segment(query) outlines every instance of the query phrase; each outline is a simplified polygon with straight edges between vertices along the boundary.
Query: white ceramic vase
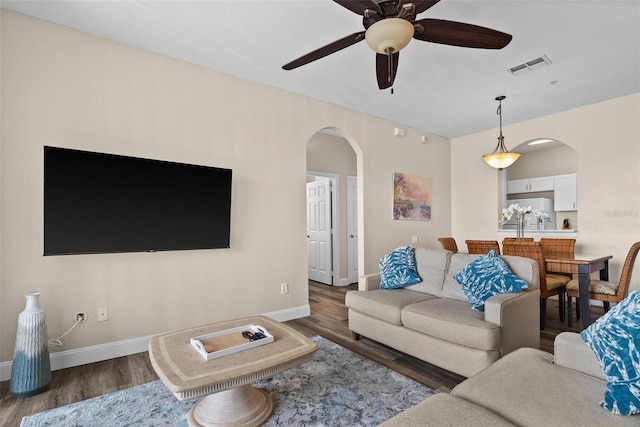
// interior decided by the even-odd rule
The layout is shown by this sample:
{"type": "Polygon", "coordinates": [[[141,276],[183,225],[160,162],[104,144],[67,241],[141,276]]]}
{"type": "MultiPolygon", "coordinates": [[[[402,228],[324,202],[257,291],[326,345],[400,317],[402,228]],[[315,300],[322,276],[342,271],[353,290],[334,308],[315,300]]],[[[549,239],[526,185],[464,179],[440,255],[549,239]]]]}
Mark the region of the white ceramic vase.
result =
{"type": "Polygon", "coordinates": [[[9,391],[19,398],[29,397],[44,391],[51,381],[50,354],[49,356],[45,313],[39,305],[40,292],[32,292],[26,295],[26,307],[19,315],[16,335],[15,348],[9,391]]]}

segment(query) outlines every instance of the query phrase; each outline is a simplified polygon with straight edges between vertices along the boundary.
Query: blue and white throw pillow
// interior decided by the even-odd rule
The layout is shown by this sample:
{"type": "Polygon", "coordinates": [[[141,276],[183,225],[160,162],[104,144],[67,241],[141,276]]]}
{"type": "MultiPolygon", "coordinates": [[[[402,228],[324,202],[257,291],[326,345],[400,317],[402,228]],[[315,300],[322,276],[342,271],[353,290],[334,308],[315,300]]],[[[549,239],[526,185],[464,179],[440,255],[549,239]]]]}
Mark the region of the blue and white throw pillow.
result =
{"type": "Polygon", "coordinates": [[[418,274],[415,259],[413,248],[409,245],[395,250],[381,258],[379,264],[381,280],[380,281],[380,289],[395,289],[419,283],[421,280],[418,274]]]}
{"type": "Polygon", "coordinates": [[[460,285],[467,298],[474,309],[480,311],[484,311],[484,303],[490,297],[498,294],[518,292],[529,287],[528,283],[512,273],[505,261],[492,250],[488,254],[479,256],[455,274],[454,278],[460,285]]]}
{"type": "Polygon", "coordinates": [[[601,317],[581,333],[583,339],[596,355],[602,369],[608,380],[604,400],[599,404],[615,414],[626,415],[640,414],[640,290],[636,290],[601,317]]]}

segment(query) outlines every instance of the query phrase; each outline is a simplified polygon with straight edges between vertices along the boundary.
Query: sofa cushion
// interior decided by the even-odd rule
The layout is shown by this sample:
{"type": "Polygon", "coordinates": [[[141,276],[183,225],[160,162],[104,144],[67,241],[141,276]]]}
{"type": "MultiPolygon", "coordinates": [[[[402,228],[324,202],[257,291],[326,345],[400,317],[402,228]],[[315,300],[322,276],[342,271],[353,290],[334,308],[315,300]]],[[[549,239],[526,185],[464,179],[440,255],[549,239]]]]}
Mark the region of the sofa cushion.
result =
{"type": "Polygon", "coordinates": [[[603,426],[607,425],[638,426],[637,416],[625,417],[615,416],[598,404],[607,387],[605,382],[580,372],[552,364],[554,358],[550,353],[530,348],[521,348],[506,355],[484,370],[462,382],[453,389],[452,394],[482,406],[518,425],[541,426],[555,425],[560,426],[603,426]]]}
{"type": "MultiPolygon", "coordinates": [[[[618,415],[627,415],[640,414],[640,293],[640,289],[635,291],[600,318],[581,333],[582,338],[594,352],[607,378],[607,389],[604,395],[604,401],[599,404],[618,415]]],[[[636,419],[640,426],[640,415],[636,419]]]]}
{"type": "Polygon", "coordinates": [[[410,246],[399,248],[384,256],[380,259],[379,264],[380,274],[381,278],[380,283],[380,289],[396,289],[415,284],[421,281],[420,277],[418,276],[414,254],[414,249],[410,246]]]}
{"type": "Polygon", "coordinates": [[[407,286],[406,289],[428,293],[437,296],[442,296],[442,289],[445,274],[447,270],[452,252],[440,249],[432,249],[421,247],[415,247],[414,253],[417,271],[422,281],[414,285],[407,286]]]}
{"type": "MultiPolygon", "coordinates": [[[[463,253],[451,254],[448,270],[446,274],[443,289],[443,295],[444,297],[467,301],[467,298],[458,282],[453,277],[457,272],[480,255],[463,253]]],[[[516,256],[501,256],[513,273],[529,284],[528,290],[538,289],[540,280],[539,273],[539,268],[537,262],[529,258],[525,258],[516,256]]]]}
{"type": "Polygon", "coordinates": [[[396,325],[401,325],[401,314],[402,310],[406,305],[411,304],[431,298],[435,298],[434,296],[421,292],[417,292],[404,289],[396,289],[394,290],[351,291],[347,292],[345,299],[345,305],[350,308],[365,314],[396,325]]]}
{"type": "Polygon", "coordinates": [[[539,267],[537,261],[530,258],[515,256],[502,255],[501,257],[506,263],[510,270],[517,276],[525,281],[529,286],[528,291],[539,289],[540,276],[539,275],[539,267]]]}
{"type": "Polygon", "coordinates": [[[485,321],[483,313],[470,309],[468,302],[442,298],[435,298],[407,305],[402,312],[402,324],[409,329],[465,346],[482,350],[495,350],[500,348],[501,329],[498,325],[485,321]]]}
{"type": "Polygon", "coordinates": [[[485,300],[492,296],[505,293],[516,293],[528,288],[528,284],[523,280],[514,275],[505,262],[492,249],[488,254],[479,256],[456,273],[455,272],[454,277],[461,286],[471,305],[475,310],[484,311],[484,304],[485,300]]]}
{"type": "Polygon", "coordinates": [[[584,341],[579,333],[571,332],[562,332],[556,336],[554,343],[554,364],[576,370],[606,382],[607,378],[604,374],[594,353],[588,345],[584,341]]]}
{"type": "Polygon", "coordinates": [[[467,302],[468,304],[468,300],[461,287],[454,277],[455,274],[475,259],[481,255],[464,253],[456,253],[451,255],[448,269],[445,278],[443,286],[443,296],[445,297],[467,302]]]}
{"type": "Polygon", "coordinates": [[[484,408],[446,393],[437,393],[418,404],[404,411],[381,424],[380,427],[394,427],[421,426],[448,427],[470,426],[479,427],[484,426],[495,427],[515,425],[484,408]]]}

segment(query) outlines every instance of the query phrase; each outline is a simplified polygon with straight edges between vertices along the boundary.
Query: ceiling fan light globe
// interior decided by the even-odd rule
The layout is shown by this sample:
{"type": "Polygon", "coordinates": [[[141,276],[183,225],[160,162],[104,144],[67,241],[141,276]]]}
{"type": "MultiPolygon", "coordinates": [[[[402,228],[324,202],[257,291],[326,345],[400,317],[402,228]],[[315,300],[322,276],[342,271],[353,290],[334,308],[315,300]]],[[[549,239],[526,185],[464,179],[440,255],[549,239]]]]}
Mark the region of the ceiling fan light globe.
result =
{"type": "Polygon", "coordinates": [[[367,30],[365,36],[367,43],[371,49],[380,54],[388,54],[398,52],[409,44],[414,34],[414,26],[409,22],[400,18],[387,18],[379,21],[370,26],[367,30]]]}
{"type": "Polygon", "coordinates": [[[521,155],[522,154],[510,152],[501,152],[499,153],[494,153],[483,156],[483,160],[490,166],[496,169],[503,169],[511,166],[514,162],[518,160],[521,155]]]}

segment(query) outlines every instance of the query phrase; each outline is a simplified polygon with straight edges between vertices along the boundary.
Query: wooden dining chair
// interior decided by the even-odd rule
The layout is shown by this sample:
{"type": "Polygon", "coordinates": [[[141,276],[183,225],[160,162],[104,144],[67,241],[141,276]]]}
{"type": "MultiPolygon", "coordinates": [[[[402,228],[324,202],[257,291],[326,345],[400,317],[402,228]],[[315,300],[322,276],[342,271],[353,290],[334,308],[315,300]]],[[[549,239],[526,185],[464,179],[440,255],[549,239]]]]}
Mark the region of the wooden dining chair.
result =
{"type": "Polygon", "coordinates": [[[469,254],[487,254],[493,249],[497,255],[501,254],[500,248],[498,242],[494,240],[466,240],[465,242],[467,246],[469,254]]]}
{"type": "MultiPolygon", "coordinates": [[[[627,295],[635,261],[640,249],[640,242],[636,242],[631,247],[628,253],[623,266],[619,282],[617,283],[611,283],[607,281],[591,279],[589,286],[589,299],[602,301],[605,313],[609,310],[611,302],[617,303],[623,300],[627,295]]],[[[580,297],[579,292],[579,284],[577,278],[567,283],[567,306],[568,326],[572,326],[572,298],[575,297],[577,303],[580,297]]],[[[579,304],[576,304],[576,319],[580,320],[579,304]]]]}
{"type": "Polygon", "coordinates": [[[458,251],[458,248],[455,239],[452,237],[441,237],[437,239],[441,244],[443,248],[443,249],[451,251],[455,253],[459,252],[458,251]]]}
{"type": "Polygon", "coordinates": [[[540,241],[545,258],[573,258],[575,251],[575,247],[576,239],[560,238],[541,238],[540,241]]]}
{"type": "MultiPolygon", "coordinates": [[[[505,242],[514,242],[518,241],[516,238],[510,237],[505,237],[502,242],[503,246],[505,242]]],[[[535,238],[531,237],[527,237],[529,238],[521,238],[519,241],[526,242],[533,242],[535,238]]]]}
{"type": "Polygon", "coordinates": [[[538,263],[540,280],[540,329],[544,331],[546,316],[546,306],[547,298],[558,295],[559,301],[559,317],[561,322],[564,322],[565,316],[565,305],[566,285],[570,279],[569,277],[546,272],[545,261],[543,255],[541,244],[538,242],[524,242],[506,241],[503,246],[503,254],[530,258],[534,260],[538,263]]]}
{"type": "Polygon", "coordinates": [[[535,238],[531,237],[525,238],[524,237],[519,240],[513,237],[505,237],[502,242],[502,246],[503,250],[504,253],[504,248],[505,242],[515,242],[519,241],[524,242],[533,242],[535,238]]]}
{"type": "MultiPolygon", "coordinates": [[[[565,258],[574,259],[576,239],[560,238],[541,238],[540,241],[544,258],[565,258]]],[[[567,275],[570,279],[573,278],[571,273],[557,273],[552,271],[548,271],[552,273],[557,274],[567,275]]]]}

